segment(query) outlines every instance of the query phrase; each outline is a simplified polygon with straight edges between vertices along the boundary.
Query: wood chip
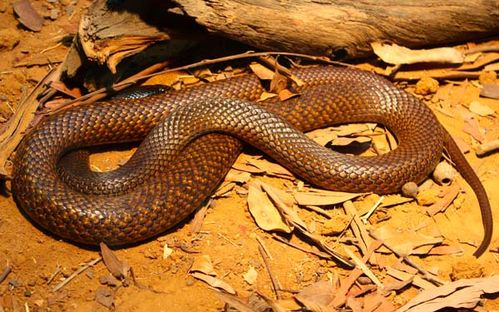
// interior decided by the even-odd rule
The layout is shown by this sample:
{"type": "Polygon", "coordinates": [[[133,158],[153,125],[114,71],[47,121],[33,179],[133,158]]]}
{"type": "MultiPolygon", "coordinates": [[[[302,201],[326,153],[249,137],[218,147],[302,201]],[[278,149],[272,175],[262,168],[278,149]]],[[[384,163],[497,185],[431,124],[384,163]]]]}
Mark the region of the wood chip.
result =
{"type": "Polygon", "coordinates": [[[454,48],[445,47],[445,48],[424,49],[418,50],[413,50],[394,44],[386,44],[375,42],[371,43],[371,45],[375,54],[382,59],[385,63],[397,65],[402,64],[429,63],[429,62],[446,63],[451,63],[456,64],[463,63],[464,59],[464,53],[454,48]]]}

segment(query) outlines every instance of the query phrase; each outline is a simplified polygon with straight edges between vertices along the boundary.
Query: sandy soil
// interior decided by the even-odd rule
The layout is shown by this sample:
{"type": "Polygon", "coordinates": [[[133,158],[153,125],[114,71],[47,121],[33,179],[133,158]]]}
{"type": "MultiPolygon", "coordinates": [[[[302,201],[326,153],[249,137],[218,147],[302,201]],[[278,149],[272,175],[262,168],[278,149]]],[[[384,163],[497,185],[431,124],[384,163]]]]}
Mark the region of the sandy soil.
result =
{"type": "MultiPolygon", "coordinates": [[[[242,298],[258,291],[273,299],[272,286],[263,261],[258,249],[257,236],[263,240],[273,258],[271,265],[272,272],[286,289],[299,290],[312,283],[335,275],[341,278],[347,276],[349,271],[341,269],[333,262],[300,251],[274,240],[270,234],[259,229],[248,211],[244,185],[240,185],[226,197],[215,199],[198,235],[190,235],[188,223],[183,224],[156,239],[129,248],[117,250],[115,254],[132,267],[136,278],[145,288],[135,286],[111,288],[118,311],[218,311],[225,305],[210,287],[189,275],[188,271],[194,260],[202,255],[210,255],[219,278],[230,284],[242,298]],[[253,266],[258,274],[256,282],[250,285],[242,277],[253,266]],[[173,249],[173,253],[165,259],[163,255],[165,243],[173,249]],[[182,243],[198,253],[190,253],[178,248],[182,243]]],[[[0,310],[35,311],[104,311],[108,309],[96,302],[96,293],[108,287],[99,282],[100,277],[109,275],[102,261],[79,275],[57,292],[53,292],[53,288],[77,269],[80,265],[98,257],[98,250],[86,249],[54,237],[35,226],[23,215],[8,192],[0,198],[0,271],[9,264],[13,270],[0,285],[0,310]]],[[[0,122],[4,122],[16,109],[16,105],[28,91],[45,75],[52,64],[62,60],[67,47],[59,43],[63,37],[75,32],[82,9],[89,1],[59,1],[34,1],[34,7],[46,17],[59,10],[59,15],[53,20],[48,17],[41,32],[36,33],[23,29],[14,17],[10,1],[1,1],[0,8],[0,122]]],[[[444,279],[487,276],[498,273],[497,238],[493,243],[496,253],[488,252],[478,260],[471,256],[474,249],[470,244],[479,242],[482,236],[482,228],[477,202],[470,188],[458,177],[464,191],[445,213],[429,218],[421,207],[414,202],[401,205],[386,210],[389,219],[378,224],[400,229],[414,229],[424,224],[429,224],[444,236],[445,240],[461,247],[464,253],[456,255],[413,257],[416,262],[444,279]]],[[[472,151],[466,157],[477,171],[487,190],[493,207],[499,206],[499,153],[478,159],[472,151]]],[[[450,117],[436,110],[437,105],[430,100],[429,104],[449,131],[466,142],[471,142],[470,136],[463,132],[463,119],[450,117]]],[[[497,113],[488,117],[478,117],[481,127],[489,130],[498,128],[499,101],[487,100],[486,104],[497,113]]],[[[95,157],[95,163],[104,166],[121,161],[126,156],[122,153],[109,153],[95,157]]],[[[417,294],[418,290],[414,285],[391,297],[392,302],[398,306],[417,294]]],[[[253,179],[259,179],[285,190],[296,187],[294,183],[282,179],[255,175],[253,179]]],[[[464,90],[460,82],[450,86],[448,98],[464,90]]],[[[486,301],[486,310],[499,309],[497,298],[486,301]]],[[[316,218],[313,212],[302,210],[300,214],[306,221],[316,218]]],[[[465,105],[473,96],[464,92],[459,98],[465,105]]],[[[395,263],[394,255],[385,255],[383,262],[395,263]]],[[[386,271],[373,269],[381,277],[386,277],[386,271]]],[[[283,293],[284,300],[292,297],[291,293],[283,293]]],[[[340,209],[331,214],[344,214],[340,209]]],[[[499,222],[499,216],[495,213],[495,220],[499,222]]]]}

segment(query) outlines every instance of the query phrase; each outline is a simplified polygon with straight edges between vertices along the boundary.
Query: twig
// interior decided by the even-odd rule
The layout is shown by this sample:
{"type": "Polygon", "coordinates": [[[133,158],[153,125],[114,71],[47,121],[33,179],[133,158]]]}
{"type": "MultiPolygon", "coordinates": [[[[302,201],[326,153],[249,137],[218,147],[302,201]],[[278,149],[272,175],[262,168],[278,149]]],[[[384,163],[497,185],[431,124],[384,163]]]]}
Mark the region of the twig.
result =
{"type": "Polygon", "coordinates": [[[321,258],[330,259],[333,257],[329,254],[324,252],[316,251],[312,249],[305,248],[303,247],[286,240],[279,236],[273,233],[272,237],[277,240],[287,245],[303,252],[312,254],[317,256],[321,258]]]}
{"type": "Polygon", "coordinates": [[[382,283],[367,266],[360,258],[355,255],[355,253],[348,248],[344,248],[345,253],[352,259],[356,266],[358,268],[376,285],[381,288],[384,288],[384,285],[382,283]]]}
{"type": "MultiPolygon", "coordinates": [[[[118,91],[123,89],[139,81],[158,75],[175,71],[185,70],[208,65],[240,59],[257,57],[275,55],[293,56],[320,62],[344,66],[353,66],[351,65],[340,62],[332,61],[323,57],[314,56],[305,54],[285,52],[257,52],[249,51],[244,53],[223,57],[212,59],[207,59],[191,64],[148,74],[145,74],[146,71],[151,72],[151,71],[155,65],[128,78],[111,86],[111,90],[118,91]]],[[[94,102],[105,97],[109,88],[102,88],[87,94],[79,98],[68,101],[62,104],[57,110],[68,107],[68,106],[77,102],[81,104],[94,102]]]]}
{"type": "MultiPolygon", "coordinates": [[[[143,70],[138,73],[127,78],[122,81],[111,86],[111,90],[118,91],[125,89],[127,87],[132,85],[138,81],[155,75],[164,72],[168,72],[172,70],[156,72],[158,70],[165,67],[167,65],[166,61],[161,63],[155,64],[143,70]]],[[[94,102],[103,98],[107,96],[108,88],[102,88],[95,91],[82,96],[76,99],[73,99],[63,103],[58,106],[53,108],[49,113],[52,114],[61,110],[73,106],[71,105],[76,103],[81,104],[94,102]]]]}
{"type": "Polygon", "coordinates": [[[242,247],[238,245],[222,234],[220,233],[218,233],[218,236],[222,238],[234,246],[238,248],[242,247]]]}
{"type": "Polygon", "coordinates": [[[84,264],[77,270],[67,278],[53,288],[52,292],[56,292],[63,287],[78,275],[80,274],[89,268],[93,266],[102,260],[102,256],[97,258],[89,262],[84,264]]]}
{"type": "Polygon", "coordinates": [[[418,271],[418,272],[422,274],[424,278],[438,286],[440,286],[444,284],[444,282],[435,277],[430,273],[414,262],[406,255],[404,255],[388,244],[380,238],[372,230],[368,232],[373,238],[379,241],[392,252],[418,271]]]}
{"type": "Polygon", "coordinates": [[[262,248],[265,253],[269,259],[273,261],[274,260],[270,252],[266,246],[261,238],[257,235],[256,234],[256,239],[259,244],[262,248]]]}
{"type": "Polygon", "coordinates": [[[12,267],[9,265],[8,264],[0,274],[0,283],[2,283],[10,273],[12,271],[12,267]]]}
{"type": "Polygon", "coordinates": [[[258,248],[265,265],[267,272],[268,273],[272,283],[273,289],[276,295],[276,299],[281,299],[279,292],[281,288],[280,284],[276,277],[273,274],[271,270],[269,261],[263,248],[260,244],[258,248]]]}
{"type": "Polygon", "coordinates": [[[54,279],[61,270],[61,267],[58,263],[54,272],[53,272],[47,281],[47,285],[49,285],[54,279]]]}
{"type": "Polygon", "coordinates": [[[381,196],[377,202],[371,207],[369,211],[362,216],[360,217],[361,221],[365,224],[367,224],[369,218],[373,213],[381,204],[385,197],[383,196],[381,196]]]}

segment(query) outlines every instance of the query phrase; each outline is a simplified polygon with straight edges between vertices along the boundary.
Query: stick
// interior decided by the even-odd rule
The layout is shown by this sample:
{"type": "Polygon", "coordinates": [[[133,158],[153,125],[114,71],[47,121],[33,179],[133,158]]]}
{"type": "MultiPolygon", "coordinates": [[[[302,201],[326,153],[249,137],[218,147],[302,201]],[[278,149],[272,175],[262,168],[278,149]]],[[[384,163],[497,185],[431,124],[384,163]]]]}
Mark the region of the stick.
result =
{"type": "MultiPolygon", "coordinates": [[[[158,65],[154,65],[145,70],[134,75],[120,82],[116,83],[111,86],[112,90],[117,91],[121,90],[139,81],[158,75],[170,72],[190,69],[203,66],[240,59],[276,55],[281,55],[299,57],[310,60],[317,61],[329,64],[334,64],[344,66],[352,66],[352,65],[340,62],[332,61],[327,58],[304,54],[285,52],[261,52],[247,51],[247,52],[239,54],[212,59],[207,59],[191,64],[143,75],[146,71],[150,72],[158,65]]],[[[56,111],[63,109],[74,103],[79,102],[79,104],[92,103],[106,96],[108,88],[102,88],[87,94],[77,99],[70,100],[62,104],[56,111]]]]}
{"type": "Polygon", "coordinates": [[[52,292],[56,292],[63,287],[78,275],[82,273],[84,271],[93,266],[102,260],[102,256],[97,258],[89,262],[84,264],[77,270],[67,278],[53,288],[52,292]]]}

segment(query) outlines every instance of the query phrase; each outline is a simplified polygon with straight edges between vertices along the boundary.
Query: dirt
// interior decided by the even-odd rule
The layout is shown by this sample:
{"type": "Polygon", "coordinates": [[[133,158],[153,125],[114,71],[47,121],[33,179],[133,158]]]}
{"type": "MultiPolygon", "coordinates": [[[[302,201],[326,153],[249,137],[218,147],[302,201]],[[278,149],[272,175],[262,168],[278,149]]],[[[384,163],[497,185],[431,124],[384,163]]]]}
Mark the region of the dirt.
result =
{"type": "MultiPolygon", "coordinates": [[[[96,301],[96,294],[102,293],[102,289],[111,291],[109,295],[118,311],[220,311],[225,304],[210,287],[188,274],[190,265],[202,255],[209,255],[218,277],[232,286],[240,297],[246,297],[258,291],[270,298],[275,298],[267,268],[260,253],[257,237],[261,239],[272,256],[270,268],[285,290],[299,290],[319,280],[326,280],[336,276],[342,279],[350,273],[330,260],[324,260],[274,240],[270,234],[259,229],[247,208],[246,184],[239,184],[228,196],[215,199],[204,220],[199,234],[191,234],[189,220],[156,239],[123,249],[116,250],[116,255],[130,264],[138,285],[107,287],[100,282],[100,277],[110,275],[105,265],[100,262],[78,275],[58,291],[54,292],[54,287],[69,276],[83,264],[99,257],[98,250],[85,248],[57,238],[35,226],[17,207],[11,195],[0,196],[0,271],[9,265],[13,270],[0,285],[0,308],[9,311],[105,311],[109,309],[96,301]],[[252,266],[257,272],[256,281],[251,285],[242,277],[252,266]],[[174,250],[170,256],[164,257],[165,244],[174,250]],[[179,248],[183,244],[189,248],[179,248]]],[[[54,65],[62,60],[68,48],[61,42],[77,29],[79,18],[89,1],[34,1],[33,5],[46,19],[41,31],[36,33],[23,28],[15,18],[10,2],[0,2],[0,110],[0,122],[5,122],[16,110],[16,105],[54,65]],[[52,20],[54,10],[58,10],[58,16],[52,20]]],[[[475,259],[472,254],[483,233],[477,202],[470,187],[458,176],[458,181],[464,190],[447,210],[431,218],[414,202],[398,205],[383,212],[389,219],[382,218],[379,224],[402,230],[412,230],[427,225],[445,237],[445,241],[462,248],[463,252],[457,255],[411,257],[420,265],[446,281],[499,274],[497,229],[491,246],[496,252],[488,252],[481,258],[475,259]]],[[[470,144],[472,140],[469,134],[463,132],[464,119],[449,116],[432,99],[438,96],[441,102],[458,100],[465,105],[476,99],[473,83],[458,81],[440,86],[434,95],[434,81],[430,87],[418,86],[430,94],[425,96],[428,104],[451,134],[470,144]]],[[[471,152],[465,155],[479,175],[489,195],[492,207],[497,207],[499,202],[499,154],[495,153],[480,159],[471,152]]],[[[498,100],[482,100],[497,113],[492,116],[477,118],[481,127],[497,134],[499,105],[498,100]]],[[[106,168],[122,161],[131,153],[107,153],[93,157],[94,165],[106,168]]],[[[258,179],[285,190],[296,188],[297,183],[284,179],[253,174],[252,179],[258,179]]],[[[396,306],[405,303],[417,294],[417,288],[412,286],[390,298],[396,306]]],[[[282,292],[284,306],[297,307],[292,299],[292,292],[282,292]]],[[[492,299],[485,301],[485,310],[499,309],[499,300],[492,299]]],[[[303,209],[299,213],[307,222],[318,218],[314,213],[303,209]]],[[[381,256],[383,263],[394,263],[397,259],[392,255],[381,256]]],[[[387,277],[384,270],[372,269],[382,278],[387,277]]],[[[343,214],[342,210],[336,209],[331,214],[343,214]]],[[[499,217],[494,210],[496,225],[499,217]]],[[[295,236],[292,242],[300,242],[295,236]]],[[[410,85],[409,92],[416,87],[410,85]]]]}

